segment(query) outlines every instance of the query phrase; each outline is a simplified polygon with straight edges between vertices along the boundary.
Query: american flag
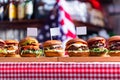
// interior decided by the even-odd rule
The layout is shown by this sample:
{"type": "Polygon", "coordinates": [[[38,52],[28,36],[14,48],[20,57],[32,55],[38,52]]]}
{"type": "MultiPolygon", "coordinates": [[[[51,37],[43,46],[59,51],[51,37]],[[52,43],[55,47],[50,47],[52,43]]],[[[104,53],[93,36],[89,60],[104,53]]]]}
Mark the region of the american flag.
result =
{"type": "Polygon", "coordinates": [[[57,0],[56,5],[55,3],[55,7],[51,12],[49,18],[47,22],[48,22],[47,25],[44,26],[43,29],[40,29],[40,33],[38,35],[38,37],[37,37],[40,42],[45,42],[43,41],[50,40],[51,39],[50,34],[50,28],[59,27],[60,29],[61,35],[56,37],[53,37],[53,39],[64,41],[63,42],[64,45],[68,40],[72,38],[76,38],[75,29],[75,27],[69,14],[66,10],[65,8],[67,8],[66,3],[67,5],[66,0],[57,0]]]}

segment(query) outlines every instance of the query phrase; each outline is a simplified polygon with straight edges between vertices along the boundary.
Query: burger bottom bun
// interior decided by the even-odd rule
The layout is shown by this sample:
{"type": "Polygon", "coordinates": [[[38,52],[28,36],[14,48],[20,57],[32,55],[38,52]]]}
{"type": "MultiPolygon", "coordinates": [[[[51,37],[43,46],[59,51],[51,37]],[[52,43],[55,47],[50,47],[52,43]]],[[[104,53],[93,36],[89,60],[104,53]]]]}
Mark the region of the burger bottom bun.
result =
{"type": "Polygon", "coordinates": [[[0,52],[0,57],[5,57],[6,55],[7,54],[1,53],[0,52]]]}
{"type": "Polygon", "coordinates": [[[8,54],[4,57],[18,57],[19,59],[20,55],[18,54],[8,54]]]}
{"type": "Polygon", "coordinates": [[[63,57],[64,56],[64,52],[44,52],[45,56],[48,57],[63,57]]]}
{"type": "Polygon", "coordinates": [[[106,52],[90,52],[90,56],[103,57],[107,57],[107,56],[106,52]]]}
{"type": "Polygon", "coordinates": [[[23,57],[36,57],[38,56],[34,53],[24,53],[20,56],[23,57]]]}
{"type": "Polygon", "coordinates": [[[78,53],[74,52],[68,52],[68,55],[71,57],[88,57],[89,56],[89,52],[76,52],[78,53]]]}
{"type": "Polygon", "coordinates": [[[120,52],[110,52],[107,54],[113,57],[116,56],[114,57],[119,56],[120,56],[120,52]]]}

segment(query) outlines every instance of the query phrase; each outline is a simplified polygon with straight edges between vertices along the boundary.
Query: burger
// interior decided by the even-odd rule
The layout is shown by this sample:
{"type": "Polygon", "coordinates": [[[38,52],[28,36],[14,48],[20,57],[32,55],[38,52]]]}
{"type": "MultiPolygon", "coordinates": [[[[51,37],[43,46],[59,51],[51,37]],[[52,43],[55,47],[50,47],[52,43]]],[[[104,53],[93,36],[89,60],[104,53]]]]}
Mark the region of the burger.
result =
{"type": "Polygon", "coordinates": [[[88,41],[88,46],[90,50],[90,56],[106,56],[107,54],[106,41],[103,37],[95,37],[88,39],[87,43],[88,41]]]}
{"type": "Polygon", "coordinates": [[[39,43],[35,38],[31,37],[27,37],[23,39],[19,42],[19,52],[22,57],[37,57],[42,56],[42,49],[39,48],[39,43]]]}
{"type": "Polygon", "coordinates": [[[108,46],[107,46],[109,50],[108,54],[111,56],[120,56],[120,36],[116,35],[118,36],[113,36],[108,39],[108,46]]]}
{"type": "Polygon", "coordinates": [[[43,43],[44,50],[44,53],[46,57],[60,57],[64,56],[64,51],[62,47],[62,42],[58,40],[49,40],[43,43]]]}
{"type": "Polygon", "coordinates": [[[73,39],[69,40],[66,44],[66,46],[65,50],[70,57],[85,57],[89,56],[89,50],[87,42],[85,40],[78,38],[73,39]]]}
{"type": "Polygon", "coordinates": [[[19,56],[18,53],[18,43],[20,43],[16,40],[6,40],[5,43],[5,45],[6,43],[5,48],[7,51],[6,57],[18,57],[19,56]]]}
{"type": "Polygon", "coordinates": [[[0,57],[5,57],[7,53],[7,50],[5,48],[5,44],[4,40],[0,39],[0,57]]]}

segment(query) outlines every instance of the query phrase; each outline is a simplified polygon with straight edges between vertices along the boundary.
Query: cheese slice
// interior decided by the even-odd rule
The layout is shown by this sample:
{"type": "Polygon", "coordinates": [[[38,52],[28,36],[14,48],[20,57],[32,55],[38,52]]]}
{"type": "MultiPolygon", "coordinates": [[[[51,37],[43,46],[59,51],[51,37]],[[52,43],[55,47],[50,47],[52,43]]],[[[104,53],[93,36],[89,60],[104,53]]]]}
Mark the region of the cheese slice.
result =
{"type": "Polygon", "coordinates": [[[64,50],[44,50],[44,52],[64,52],[64,50]]]}
{"type": "Polygon", "coordinates": [[[7,50],[8,53],[11,53],[17,51],[15,50],[7,50]]]}
{"type": "Polygon", "coordinates": [[[88,46],[84,44],[79,43],[81,44],[75,43],[70,45],[66,48],[68,48],[72,46],[80,47],[83,46],[88,46]]]}
{"type": "Polygon", "coordinates": [[[65,52],[72,52],[76,53],[81,52],[89,52],[89,50],[81,51],[74,51],[70,50],[65,52]]]}

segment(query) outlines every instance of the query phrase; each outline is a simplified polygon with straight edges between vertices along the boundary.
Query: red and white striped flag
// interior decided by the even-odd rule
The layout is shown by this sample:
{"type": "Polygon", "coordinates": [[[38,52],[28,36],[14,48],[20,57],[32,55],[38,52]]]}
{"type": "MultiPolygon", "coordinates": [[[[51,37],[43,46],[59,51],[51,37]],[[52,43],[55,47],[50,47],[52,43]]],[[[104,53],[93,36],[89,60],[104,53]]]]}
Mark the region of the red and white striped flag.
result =
{"type": "Polygon", "coordinates": [[[66,8],[69,8],[65,5],[67,5],[66,0],[56,0],[57,2],[55,5],[54,9],[50,14],[48,20],[46,24],[43,28],[38,31],[40,32],[37,37],[37,40],[38,38],[39,42],[43,42],[47,40],[50,40],[51,39],[50,34],[50,28],[55,28],[57,27],[61,29],[59,29],[60,31],[60,35],[56,36],[53,36],[53,39],[61,40],[63,42],[63,46],[64,48],[66,43],[69,39],[76,38],[76,33],[75,35],[76,31],[75,33],[75,27],[69,14],[66,10],[66,8]]]}
{"type": "Polygon", "coordinates": [[[66,0],[57,0],[58,12],[58,25],[61,30],[61,34],[62,32],[61,36],[62,34],[61,39],[63,42],[64,45],[69,39],[76,38],[75,26],[73,22],[72,21],[70,14],[66,11],[66,8],[68,8],[67,5],[66,0]]]}

